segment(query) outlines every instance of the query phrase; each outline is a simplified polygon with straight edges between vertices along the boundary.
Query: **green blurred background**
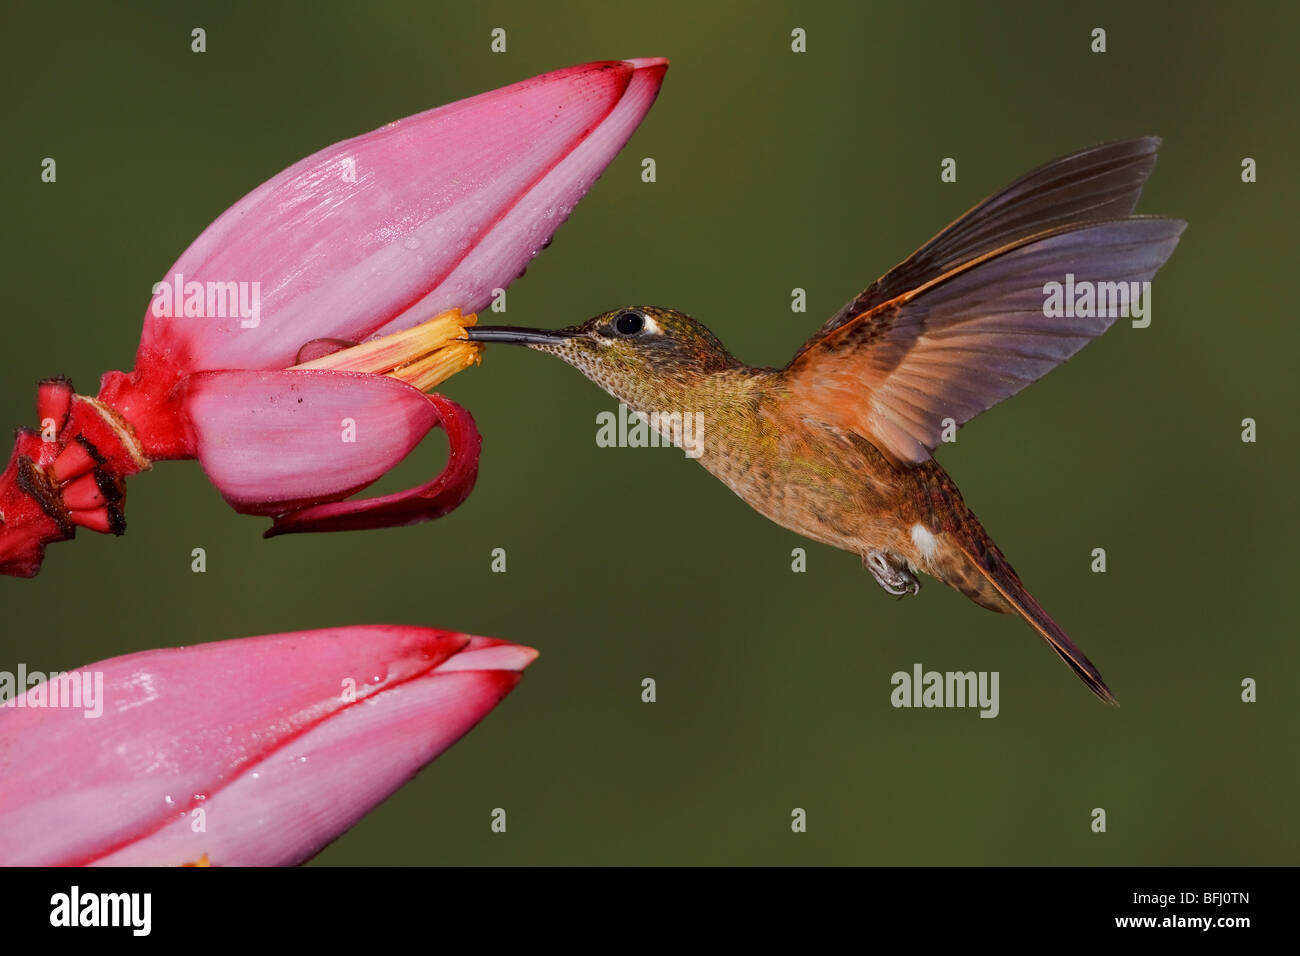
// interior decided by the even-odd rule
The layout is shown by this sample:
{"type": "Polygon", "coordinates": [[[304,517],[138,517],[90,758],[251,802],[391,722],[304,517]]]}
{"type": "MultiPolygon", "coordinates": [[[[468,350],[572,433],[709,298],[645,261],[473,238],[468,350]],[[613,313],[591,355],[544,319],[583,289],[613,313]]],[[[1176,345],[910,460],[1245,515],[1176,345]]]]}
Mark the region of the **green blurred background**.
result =
{"type": "MultiPolygon", "coordinates": [[[[780,365],[823,318],[975,201],[1042,161],[1097,141],[1156,132],[1166,144],[1139,211],[1182,216],[1191,226],[1156,284],[1151,328],[1117,327],[1045,381],[971,424],[940,457],[1030,588],[1098,663],[1124,707],[1101,706],[1020,622],[981,610],[930,580],[917,600],[888,600],[854,557],[802,540],[759,517],[676,449],[597,449],[595,414],[616,404],[575,372],[544,356],[499,347],[443,390],[472,410],[486,439],[480,481],[468,503],[445,520],[409,529],[261,540],[265,520],[234,515],[193,463],[168,463],[131,480],[127,536],[53,545],[36,580],[0,579],[0,668],[65,669],[137,649],[347,623],[412,622],[505,637],[543,651],[523,682],[484,723],[317,859],[318,865],[480,863],[1280,864],[1297,862],[1294,598],[1297,326],[1288,285],[1296,263],[1295,10],[1260,5],[827,4],[551,3],[26,4],[9,6],[3,36],[5,225],[0,422],[33,425],[35,380],[62,372],[91,394],[102,371],[130,366],[150,286],[221,210],[283,167],[327,144],[409,114],[562,66],[595,59],[664,55],[673,61],[659,102],[630,143],[509,296],[508,322],[552,327],[633,301],[677,307],[704,321],[744,360],[780,365]],[[890,708],[890,675],[913,666],[1001,672],[1001,715],[890,708]],[[207,548],[208,573],[190,573],[190,548],[207,548]],[[809,314],[790,313],[791,288],[807,289],[809,314]],[[958,183],[939,182],[940,159],[958,159],[958,183]],[[489,52],[491,28],[508,30],[508,53],[489,52]],[[1259,183],[1240,182],[1243,156],[1259,161],[1259,183]],[[57,158],[58,184],[38,180],[44,156],[57,158]],[[1108,53],[1088,51],[1094,26],[1107,28],[1108,53]],[[1109,573],[1090,573],[1092,548],[1107,549],[1109,573]],[[1259,681],[1259,703],[1240,702],[1242,678],[1259,681]],[[1108,833],[1090,832],[1091,808],[1107,809],[1108,833]],[[790,572],[795,546],[808,547],[808,573],[790,572]],[[495,547],[508,549],[508,573],[489,573],[495,547]],[[1240,442],[1245,416],[1259,421],[1258,444],[1240,442]],[[189,52],[194,26],[207,29],[207,54],[189,52]],[[492,808],[508,810],[508,833],[490,832],[492,808]],[[791,833],[793,807],[808,811],[808,833],[791,833]],[[789,51],[794,27],[807,30],[807,54],[789,51]],[[658,182],[640,182],[644,156],[656,158],[658,182]],[[642,678],[657,680],[658,702],[641,703],[642,678]]],[[[404,487],[437,468],[444,446],[433,438],[379,487],[404,487]]]]}

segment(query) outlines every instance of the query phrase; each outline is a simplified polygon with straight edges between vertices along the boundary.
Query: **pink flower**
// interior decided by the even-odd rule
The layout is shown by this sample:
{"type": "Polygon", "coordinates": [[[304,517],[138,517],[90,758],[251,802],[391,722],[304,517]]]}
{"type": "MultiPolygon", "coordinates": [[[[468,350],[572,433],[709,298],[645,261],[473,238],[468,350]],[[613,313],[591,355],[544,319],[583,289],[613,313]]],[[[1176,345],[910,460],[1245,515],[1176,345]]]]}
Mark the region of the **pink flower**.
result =
{"type": "Polygon", "coordinates": [[[434,519],[461,504],[475,482],[480,439],[471,417],[456,404],[424,391],[477,359],[480,345],[457,339],[497,291],[519,276],[634,131],[657,96],[668,63],[647,59],[589,64],[558,71],[417,115],[322,150],[284,171],[240,200],[206,229],[155,287],[132,372],[108,372],[96,398],[78,395],[63,378],[40,383],[37,405],[41,428],[21,430],[9,466],[0,477],[0,571],[28,577],[38,572],[46,543],[70,538],[77,526],[121,534],[126,477],[162,459],[196,458],[235,510],[274,518],[269,534],[392,526],[434,519]],[[444,472],[419,487],[374,498],[346,501],[402,460],[435,424],[447,429],[452,454],[444,472]]]}
{"type": "Polygon", "coordinates": [[[315,855],[479,722],[519,681],[536,651],[498,640],[418,627],[359,626],[264,636],[131,654],[95,664],[33,688],[0,707],[0,865],[292,865],[315,855]],[[50,705],[71,702],[74,688],[81,694],[76,707],[50,705]]]}

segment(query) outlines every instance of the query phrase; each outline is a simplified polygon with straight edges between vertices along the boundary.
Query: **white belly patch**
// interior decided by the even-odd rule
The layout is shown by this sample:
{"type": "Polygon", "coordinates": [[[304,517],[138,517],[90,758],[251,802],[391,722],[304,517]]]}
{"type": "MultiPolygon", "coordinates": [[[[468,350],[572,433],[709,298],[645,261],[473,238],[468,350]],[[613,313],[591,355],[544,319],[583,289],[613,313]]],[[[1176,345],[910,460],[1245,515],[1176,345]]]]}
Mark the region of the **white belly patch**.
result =
{"type": "Polygon", "coordinates": [[[938,542],[936,536],[927,528],[923,524],[918,522],[911,527],[910,532],[911,538],[922,558],[928,561],[932,560],[937,551],[938,542]]]}

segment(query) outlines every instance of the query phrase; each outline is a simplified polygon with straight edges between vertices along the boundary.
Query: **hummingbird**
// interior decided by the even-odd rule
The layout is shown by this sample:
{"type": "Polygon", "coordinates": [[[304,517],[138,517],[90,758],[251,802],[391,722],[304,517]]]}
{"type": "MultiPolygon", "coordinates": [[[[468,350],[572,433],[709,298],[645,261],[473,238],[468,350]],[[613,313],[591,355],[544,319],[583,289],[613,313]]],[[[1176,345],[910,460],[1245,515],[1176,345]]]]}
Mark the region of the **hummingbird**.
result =
{"type": "Polygon", "coordinates": [[[1117,704],[1099,671],[1026,588],[932,453],[956,428],[1045,375],[1129,312],[1121,293],[1149,296],[1150,280],[1172,253],[1187,223],[1171,218],[1132,215],[1155,161],[1160,139],[1144,137],[1086,148],[1036,168],[969,210],[833,314],[781,369],[742,363],[704,325],[679,310],[649,306],[624,306],[561,330],[474,326],[464,332],[472,342],[517,344],[561,359],[673,439],[671,410],[704,415],[699,462],[759,513],[791,531],[858,556],[882,589],[898,598],[919,593],[919,572],[936,578],[985,608],[1022,617],[1099,699],[1117,704]]]}

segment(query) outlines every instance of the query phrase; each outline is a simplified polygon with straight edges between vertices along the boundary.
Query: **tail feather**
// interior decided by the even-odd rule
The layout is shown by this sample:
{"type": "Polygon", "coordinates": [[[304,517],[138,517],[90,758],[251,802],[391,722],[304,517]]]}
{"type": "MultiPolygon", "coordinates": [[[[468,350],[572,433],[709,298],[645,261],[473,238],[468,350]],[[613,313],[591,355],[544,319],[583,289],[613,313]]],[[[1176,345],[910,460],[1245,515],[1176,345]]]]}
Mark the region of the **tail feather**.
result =
{"type": "MultiPolygon", "coordinates": [[[[983,548],[959,543],[958,546],[969,562],[1005,601],[1007,605],[1033,627],[1048,645],[1097,697],[1109,704],[1118,706],[1118,702],[1104,681],[1099,671],[1023,585],[1015,572],[992,543],[984,537],[983,548]]],[[[986,600],[979,602],[991,606],[986,600]]]]}
{"type": "Polygon", "coordinates": [[[1003,613],[1016,613],[1022,617],[1098,698],[1117,707],[1118,702],[1105,683],[1099,671],[1027,590],[1012,567],[991,539],[946,472],[936,461],[930,460],[909,472],[915,482],[909,512],[939,533],[935,550],[929,555],[917,555],[921,568],[982,606],[1003,613]]]}

